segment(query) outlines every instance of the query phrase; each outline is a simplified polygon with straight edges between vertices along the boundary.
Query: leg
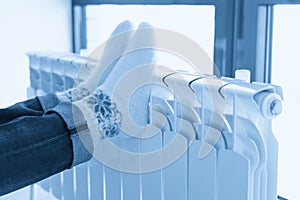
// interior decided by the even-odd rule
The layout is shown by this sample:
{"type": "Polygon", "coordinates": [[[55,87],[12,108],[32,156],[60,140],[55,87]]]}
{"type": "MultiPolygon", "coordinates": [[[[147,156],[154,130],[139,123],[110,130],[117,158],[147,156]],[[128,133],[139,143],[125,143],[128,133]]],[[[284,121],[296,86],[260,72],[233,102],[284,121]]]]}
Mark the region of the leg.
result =
{"type": "Polygon", "coordinates": [[[45,114],[37,98],[14,105],[6,109],[0,110],[0,164],[0,195],[8,193],[41,180],[70,167],[73,160],[73,155],[72,144],[67,126],[62,118],[57,113],[53,112],[45,114]]]}
{"type": "Polygon", "coordinates": [[[38,97],[22,102],[20,102],[14,105],[7,108],[1,109],[0,110],[0,124],[6,123],[12,120],[22,116],[42,116],[44,112],[51,108],[55,107],[59,102],[59,101],[55,94],[49,94],[45,96],[39,97],[38,97]]]}
{"type": "Polygon", "coordinates": [[[42,107],[41,106],[36,98],[35,99],[31,99],[23,102],[18,103],[14,105],[4,109],[0,109],[0,124],[6,123],[16,118],[23,116],[41,116],[43,113],[42,107]]]}

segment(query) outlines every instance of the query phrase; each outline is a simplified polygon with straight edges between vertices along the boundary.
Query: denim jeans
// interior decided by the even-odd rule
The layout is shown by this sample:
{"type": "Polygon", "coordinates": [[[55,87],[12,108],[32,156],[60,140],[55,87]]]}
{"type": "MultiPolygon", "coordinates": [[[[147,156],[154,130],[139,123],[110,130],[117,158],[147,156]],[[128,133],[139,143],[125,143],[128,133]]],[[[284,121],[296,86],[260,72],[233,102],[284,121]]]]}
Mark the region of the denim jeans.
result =
{"type": "Polygon", "coordinates": [[[59,102],[54,93],[42,97],[38,97],[26,101],[18,103],[10,107],[4,109],[0,109],[0,195],[6,194],[13,191],[34,183],[90,159],[91,155],[90,150],[84,147],[79,138],[78,134],[89,134],[83,115],[77,110],[79,114],[75,121],[72,116],[73,104],[66,102],[59,102]],[[79,132],[77,128],[78,124],[81,127],[79,132]]]}

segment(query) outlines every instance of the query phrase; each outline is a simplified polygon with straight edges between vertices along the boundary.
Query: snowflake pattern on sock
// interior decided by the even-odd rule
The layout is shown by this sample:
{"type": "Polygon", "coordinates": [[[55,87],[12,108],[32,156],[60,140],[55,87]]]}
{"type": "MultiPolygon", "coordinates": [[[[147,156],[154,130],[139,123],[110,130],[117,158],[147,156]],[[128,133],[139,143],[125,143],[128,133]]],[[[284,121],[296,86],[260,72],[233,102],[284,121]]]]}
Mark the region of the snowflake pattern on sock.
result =
{"type": "Polygon", "coordinates": [[[93,107],[95,115],[98,121],[100,127],[100,131],[106,136],[108,137],[112,137],[116,136],[119,132],[119,127],[121,126],[121,122],[122,114],[118,111],[115,103],[112,103],[111,98],[100,89],[97,89],[92,96],[88,99],[88,104],[93,107]]]}

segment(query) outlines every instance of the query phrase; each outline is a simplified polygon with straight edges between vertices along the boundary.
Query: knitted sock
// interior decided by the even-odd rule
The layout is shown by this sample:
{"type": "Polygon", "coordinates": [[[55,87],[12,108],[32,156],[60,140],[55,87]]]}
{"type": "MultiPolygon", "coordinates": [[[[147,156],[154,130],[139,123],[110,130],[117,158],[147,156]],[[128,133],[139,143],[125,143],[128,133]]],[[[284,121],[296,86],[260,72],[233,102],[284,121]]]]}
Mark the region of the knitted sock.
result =
{"type": "Polygon", "coordinates": [[[132,33],[133,27],[130,21],[126,20],[119,24],[114,30],[111,34],[109,39],[106,43],[100,60],[97,67],[92,71],[90,76],[88,76],[84,82],[76,87],[68,90],[64,92],[57,93],[58,99],[64,101],[77,101],[90,94],[96,88],[101,72],[103,72],[101,81],[103,82],[105,77],[109,76],[112,70],[115,66],[116,62],[110,62],[110,59],[114,57],[114,55],[121,55],[124,51],[127,45],[130,40],[132,33]]]}
{"type": "Polygon", "coordinates": [[[108,76],[103,85],[103,88],[107,88],[107,93],[110,93],[114,88],[122,77],[124,75],[131,70],[137,67],[148,64],[153,64],[155,55],[154,49],[148,47],[153,47],[155,42],[154,39],[154,34],[151,30],[152,26],[148,23],[142,22],[134,34],[132,38],[129,42],[123,56],[120,58],[112,70],[112,73],[108,76]]]}
{"type": "Polygon", "coordinates": [[[86,80],[83,84],[85,88],[87,88],[92,93],[98,86],[103,84],[107,77],[109,77],[112,71],[115,67],[121,55],[125,53],[127,47],[130,43],[132,39],[133,32],[133,25],[128,21],[124,21],[116,27],[108,40],[106,41],[104,49],[102,55],[101,53],[101,58],[96,68],[86,80]]]}
{"type": "MultiPolygon", "coordinates": [[[[133,69],[142,65],[149,64],[153,64],[154,60],[154,49],[142,49],[132,52],[126,52],[133,48],[137,47],[149,46],[153,46],[154,41],[154,37],[152,31],[141,31],[142,29],[149,28],[153,28],[147,23],[141,23],[139,27],[132,38],[129,42],[126,50],[124,55],[122,55],[116,64],[112,69],[108,77],[101,86],[99,86],[93,93],[79,101],[75,102],[75,103],[83,112],[87,120],[89,128],[91,132],[94,137],[110,137],[117,135],[119,133],[122,119],[122,115],[126,115],[129,113],[121,113],[118,109],[118,105],[111,101],[112,93],[114,88],[118,83],[122,76],[133,69]]],[[[149,98],[149,95],[145,95],[144,98],[149,98]]],[[[148,114],[148,112],[144,114],[148,114]]]]}
{"type": "Polygon", "coordinates": [[[92,134],[94,140],[105,136],[108,137],[113,137],[119,133],[119,127],[121,124],[121,120],[122,114],[118,111],[116,106],[111,100],[110,96],[102,92],[101,87],[98,87],[95,92],[79,101],[73,102],[83,113],[86,119],[89,129],[92,134]]]}
{"type": "MultiPolygon", "coordinates": [[[[135,73],[133,70],[138,68],[144,65],[153,65],[155,61],[155,51],[153,48],[155,44],[154,33],[152,30],[152,26],[146,22],[142,22],[139,26],[128,45],[124,55],[120,58],[118,62],[115,66],[110,76],[105,81],[103,85],[103,91],[111,96],[119,82],[127,73],[135,73]]],[[[143,85],[140,85],[139,92],[132,96],[133,99],[129,102],[125,95],[119,94],[114,94],[118,97],[118,102],[121,102],[125,104],[130,104],[130,108],[135,108],[133,109],[127,110],[120,108],[123,115],[130,115],[132,120],[137,124],[141,126],[146,126],[149,122],[149,110],[148,106],[151,88],[147,87],[143,87],[143,85]]],[[[136,73],[133,79],[131,78],[127,82],[140,82],[141,79],[146,80],[144,76],[138,73],[136,73]]],[[[131,89],[124,86],[124,91],[120,92],[125,92],[131,89]]],[[[148,74],[149,78],[152,74],[148,74]]]]}

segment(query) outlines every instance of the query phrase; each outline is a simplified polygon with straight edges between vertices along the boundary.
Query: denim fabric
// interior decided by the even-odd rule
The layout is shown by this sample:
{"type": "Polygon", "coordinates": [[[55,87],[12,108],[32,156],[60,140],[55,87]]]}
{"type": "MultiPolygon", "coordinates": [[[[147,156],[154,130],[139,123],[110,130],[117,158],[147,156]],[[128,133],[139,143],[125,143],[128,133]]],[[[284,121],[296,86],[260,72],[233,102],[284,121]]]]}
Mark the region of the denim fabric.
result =
{"type": "Polygon", "coordinates": [[[91,155],[83,151],[78,140],[72,139],[77,137],[77,129],[76,125],[81,121],[81,131],[83,135],[88,133],[87,127],[84,122],[84,118],[78,118],[77,124],[72,126],[66,118],[72,118],[71,103],[67,104],[58,100],[55,94],[48,94],[48,95],[36,98],[23,102],[18,103],[10,107],[4,109],[0,109],[0,196],[41,180],[75,165],[90,159],[91,155]],[[72,127],[71,131],[68,127],[72,127]]]}
{"type": "Polygon", "coordinates": [[[33,100],[30,100],[23,102],[18,103],[10,107],[4,109],[0,109],[0,124],[6,123],[12,120],[22,116],[40,116],[43,114],[43,110],[41,106],[41,105],[37,99],[33,100]]]}

